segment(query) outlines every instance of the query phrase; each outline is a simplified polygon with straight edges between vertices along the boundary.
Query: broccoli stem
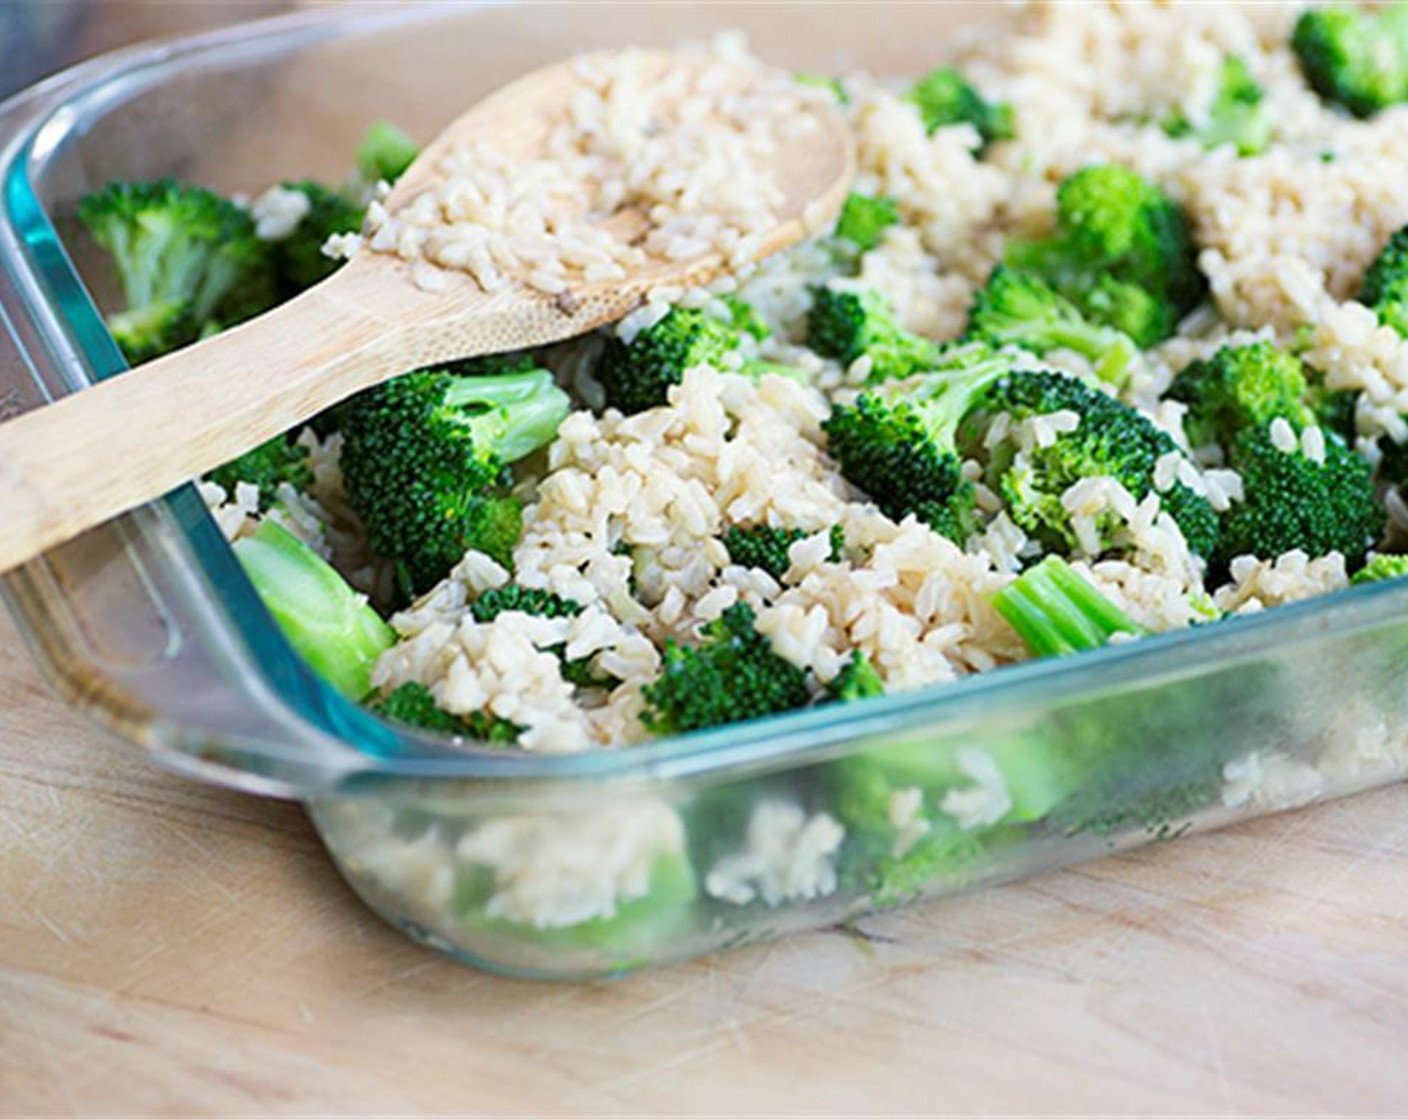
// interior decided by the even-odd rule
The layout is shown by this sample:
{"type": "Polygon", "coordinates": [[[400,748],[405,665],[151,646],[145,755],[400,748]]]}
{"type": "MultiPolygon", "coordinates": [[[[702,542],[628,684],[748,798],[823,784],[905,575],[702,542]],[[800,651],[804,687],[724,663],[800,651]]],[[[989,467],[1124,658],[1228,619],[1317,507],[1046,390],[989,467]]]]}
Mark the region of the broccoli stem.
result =
{"type": "Polygon", "coordinates": [[[370,671],[377,657],[395,642],[395,634],[360,594],[350,587],[336,571],[311,548],[273,521],[263,520],[253,535],[235,541],[233,548],[253,586],[295,650],[328,682],[351,699],[360,700],[371,691],[370,671]]]}
{"type": "Polygon", "coordinates": [[[370,183],[381,181],[394,183],[420,153],[419,145],[401,129],[386,121],[378,121],[370,126],[358,146],[355,157],[358,169],[365,180],[370,183]]]}
{"type": "Polygon", "coordinates": [[[518,461],[551,441],[570,409],[570,399],[557,387],[551,372],[536,368],[529,371],[456,379],[445,392],[445,403],[452,408],[462,408],[471,413],[468,423],[476,445],[493,448],[500,461],[506,464],[518,461]]]}
{"type": "Polygon", "coordinates": [[[1035,657],[1058,656],[1103,647],[1117,634],[1140,636],[1147,632],[1059,557],[1049,556],[992,596],[992,604],[1018,634],[1035,657]]]}

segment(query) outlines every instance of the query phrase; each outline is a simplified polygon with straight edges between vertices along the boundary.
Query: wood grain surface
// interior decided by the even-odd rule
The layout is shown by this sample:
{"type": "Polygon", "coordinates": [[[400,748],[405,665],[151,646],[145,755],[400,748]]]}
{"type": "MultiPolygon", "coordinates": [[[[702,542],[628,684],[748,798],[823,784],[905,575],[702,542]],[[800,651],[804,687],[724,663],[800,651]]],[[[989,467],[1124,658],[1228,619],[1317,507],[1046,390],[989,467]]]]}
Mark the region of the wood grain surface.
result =
{"type": "Polygon", "coordinates": [[[1408,789],[1399,787],[1086,866],[614,982],[559,986],[494,978],[453,963],[386,928],[343,887],[299,808],[212,789],[157,771],[68,712],[39,680],[8,621],[0,617],[0,1114],[383,1113],[777,1113],[1400,1112],[1408,1109],[1408,789]]]}

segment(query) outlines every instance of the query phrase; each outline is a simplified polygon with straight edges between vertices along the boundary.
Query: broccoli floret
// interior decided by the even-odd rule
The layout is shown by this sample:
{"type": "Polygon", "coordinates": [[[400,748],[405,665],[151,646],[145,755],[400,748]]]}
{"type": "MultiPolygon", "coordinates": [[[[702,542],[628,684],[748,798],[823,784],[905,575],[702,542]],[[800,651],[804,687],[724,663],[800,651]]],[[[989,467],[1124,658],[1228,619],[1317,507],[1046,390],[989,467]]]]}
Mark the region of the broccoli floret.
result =
{"type": "Polygon", "coordinates": [[[1352,576],[1350,583],[1356,585],[1408,577],[1408,555],[1380,553],[1372,556],[1362,568],[1352,576]]]}
{"type": "MultiPolygon", "coordinates": [[[[791,566],[789,553],[791,546],[813,534],[801,529],[784,529],[761,524],[750,527],[731,526],[721,538],[732,563],[743,567],[760,569],[779,582],[791,566]]],[[[844,531],[838,524],[831,529],[831,560],[838,563],[844,556],[844,531]]]]}
{"type": "Polygon", "coordinates": [[[667,639],[660,676],[641,690],[646,704],[641,718],[646,727],[656,734],[684,733],[800,708],[809,702],[805,672],[774,652],[768,638],[756,630],[754,608],[740,601],[703,628],[701,644],[690,648],[667,639]]]}
{"type": "Polygon", "coordinates": [[[369,704],[368,709],[384,718],[419,728],[457,736],[465,731],[459,717],[439,707],[428,687],[418,682],[407,682],[400,685],[387,695],[369,704]]]}
{"type": "Polygon", "coordinates": [[[546,370],[531,368],[474,377],[472,363],[408,374],[362,393],[351,401],[343,422],[342,468],[349,502],[362,519],[371,548],[395,563],[403,593],[417,595],[441,580],[469,549],[479,549],[507,566],[521,529],[521,506],[504,492],[509,466],[552,440],[571,403],[546,370]]]}
{"type": "Polygon", "coordinates": [[[938,765],[920,766],[916,775],[907,764],[896,767],[884,752],[848,758],[829,767],[826,776],[831,798],[830,810],[845,825],[846,834],[839,858],[838,877],[843,888],[868,892],[873,905],[883,907],[902,903],[941,883],[956,889],[972,879],[990,848],[1000,845],[1014,830],[994,827],[966,833],[952,818],[934,808],[949,790],[966,782],[954,766],[945,744],[930,752],[938,765]],[[915,817],[918,826],[913,837],[902,839],[893,817],[896,796],[911,798],[919,796],[915,817]]]}
{"type": "Polygon", "coordinates": [[[1310,387],[1301,361],[1296,355],[1282,350],[1270,342],[1262,341],[1246,345],[1221,347],[1210,359],[1193,362],[1176,376],[1166,396],[1189,405],[1183,426],[1192,447],[1229,446],[1241,430],[1249,426],[1265,427],[1278,417],[1285,418],[1297,432],[1316,421],[1306,402],[1310,387]]]}
{"type": "Polygon", "coordinates": [[[1057,656],[1104,647],[1117,635],[1140,636],[1146,631],[1058,556],[1048,556],[991,596],[991,602],[1036,657],[1057,656]]]}
{"type": "Polygon", "coordinates": [[[1408,226],[1392,235],[1367,270],[1358,301],[1373,309],[1382,324],[1390,327],[1400,335],[1408,339],[1408,226]]]}
{"type": "Polygon", "coordinates": [[[125,309],[110,320],[114,336],[129,361],[137,362],[177,348],[269,308],[275,300],[273,274],[266,248],[256,237],[254,224],[248,212],[209,190],[168,180],[112,184],[80,201],[77,214],[97,243],[112,254],[124,293],[125,309]]]}
{"type": "Polygon", "coordinates": [[[868,656],[861,650],[852,650],[851,656],[841,670],[827,685],[827,696],[833,700],[841,702],[850,702],[884,695],[885,690],[883,682],[868,656]]]}
{"type": "Polygon", "coordinates": [[[736,330],[761,341],[771,336],[772,330],[761,314],[750,304],[735,294],[726,294],[720,298],[729,311],[731,323],[736,330]]]}
{"type": "Polygon", "coordinates": [[[207,478],[220,486],[229,494],[233,494],[237,483],[248,483],[258,487],[260,508],[267,509],[276,499],[280,484],[287,483],[299,491],[306,491],[313,481],[308,448],[281,434],[236,459],[210,472],[207,478]]]}
{"type": "Polygon", "coordinates": [[[904,329],[895,318],[889,302],[876,291],[818,287],[813,290],[813,300],[807,319],[807,343],[817,354],[832,358],[847,366],[864,355],[871,359],[869,380],[872,384],[936,369],[945,364],[943,346],[904,329]]]}
{"type": "Polygon", "coordinates": [[[395,634],[368,603],[365,597],[351,588],[335,570],[312,549],[275,522],[264,519],[252,535],[237,539],[232,547],[257,593],[294,649],[329,683],[355,701],[369,693],[371,668],[379,655],[395,643],[395,634]]]}
{"type": "Polygon", "coordinates": [[[1206,284],[1196,265],[1196,249],[1184,214],[1162,190],[1125,167],[1093,164],[1065,178],[1057,192],[1057,233],[1044,240],[1009,243],[1005,256],[1007,265],[1042,277],[1073,302],[1092,320],[1125,331],[1142,347],[1151,346],[1172,334],[1179,320],[1201,300],[1206,284]]]}
{"type": "Polygon", "coordinates": [[[894,200],[884,196],[869,196],[851,192],[844,202],[834,230],[834,236],[847,242],[861,252],[866,252],[878,246],[883,239],[886,230],[898,224],[901,216],[898,205],[894,200]]]}
{"type": "Polygon", "coordinates": [[[1081,305],[1092,320],[1119,331],[1140,345],[1150,345],[1149,340],[1159,339],[1172,332],[1170,305],[1162,295],[1155,295],[1134,283],[1117,280],[1110,276],[1104,276],[1081,298],[1081,305]]]}
{"type": "Polygon", "coordinates": [[[897,520],[913,514],[960,544],[973,529],[974,485],[963,477],[957,438],[962,421],[982,402],[988,389],[1011,368],[1007,360],[976,343],[950,350],[951,367],[903,381],[888,382],[862,394],[853,405],[837,404],[824,424],[831,456],[839,463],[844,478],[866,493],[886,515],[897,520]]]}
{"type": "MultiPolygon", "coordinates": [[[[582,604],[543,589],[527,588],[517,584],[508,584],[499,588],[487,590],[476,599],[470,609],[475,620],[481,623],[491,622],[505,612],[514,611],[547,618],[577,617],[585,609],[582,604]]],[[[591,655],[569,660],[564,643],[545,649],[559,658],[563,679],[579,688],[610,688],[619,683],[615,677],[593,671],[591,655]]]]}
{"type": "Polygon", "coordinates": [[[129,364],[138,364],[178,348],[199,337],[202,333],[189,299],[165,301],[133,309],[114,312],[106,320],[108,328],[129,364]]]}
{"type": "Polygon", "coordinates": [[[981,142],[980,153],[993,143],[1014,138],[1015,134],[1013,113],[1009,105],[987,101],[958,71],[950,67],[939,67],[931,71],[912,86],[904,96],[917,106],[927,132],[931,134],[941,127],[963,123],[971,124],[978,132],[981,142]]]}
{"type": "Polygon", "coordinates": [[[420,153],[419,145],[403,131],[389,122],[381,121],[370,126],[356,149],[356,163],[360,174],[367,183],[382,181],[392,184],[402,175],[420,153]]]}
{"type": "Polygon", "coordinates": [[[1165,132],[1174,137],[1193,136],[1208,150],[1229,144],[1233,145],[1240,156],[1252,156],[1264,151],[1271,139],[1272,120],[1264,101],[1264,93],[1240,55],[1227,55],[1224,60],[1216,93],[1209,109],[1206,123],[1196,128],[1181,113],[1165,124],[1165,132]]]}
{"type": "Polygon", "coordinates": [[[1299,17],[1290,41],[1308,83],[1323,99],[1342,106],[1356,117],[1366,118],[1391,105],[1408,100],[1408,6],[1395,2],[1374,13],[1357,7],[1337,6],[1310,9],[1299,17]]]}
{"type": "MultiPolygon", "coordinates": [[[[1167,453],[1183,454],[1172,439],[1139,411],[1072,377],[1052,372],[1018,373],[1003,378],[990,391],[989,407],[994,413],[1007,412],[1015,422],[1060,411],[1072,411],[1080,420],[1075,430],[1056,433],[1050,442],[1019,455],[995,453],[991,469],[1013,521],[1053,552],[1090,551],[1091,541],[1081,541],[1060,498],[1070,486],[1085,478],[1108,477],[1116,480],[1139,502],[1153,489],[1156,463],[1167,453]]],[[[1178,481],[1161,495],[1162,508],[1176,521],[1192,553],[1205,557],[1211,554],[1217,539],[1217,518],[1208,501],[1178,481]]],[[[1120,521],[1112,511],[1097,517],[1094,555],[1115,548],[1120,521]]]]}
{"type": "Polygon", "coordinates": [[[507,584],[502,587],[486,590],[470,605],[471,614],[477,622],[486,623],[491,622],[504,612],[516,611],[536,616],[551,618],[575,617],[584,611],[582,604],[543,589],[527,588],[517,584],[507,584]]]}
{"type": "Polygon", "coordinates": [[[1326,387],[1323,382],[1313,382],[1310,386],[1306,401],[1316,423],[1352,445],[1358,436],[1357,423],[1357,404],[1359,393],[1354,390],[1333,390],[1326,387]]]}
{"type": "Polygon", "coordinates": [[[488,712],[476,712],[464,717],[448,712],[438,706],[429,688],[418,682],[405,682],[386,696],[369,704],[369,710],[385,719],[450,736],[464,737],[495,744],[515,744],[523,730],[518,725],[488,712]]]}
{"type": "Polygon", "coordinates": [[[1112,327],[1098,325],[1085,318],[1077,307],[1039,277],[998,266],[990,276],[987,285],[976,293],[969,320],[968,334],[996,346],[1014,345],[1040,355],[1060,348],[1080,354],[1091,362],[1098,379],[1118,386],[1126,382],[1138,355],[1133,339],[1112,327]]]}
{"type": "MultiPolygon", "coordinates": [[[[1047,714],[1036,728],[993,754],[1010,787],[1019,778],[1040,795],[1032,804],[1052,827],[1064,832],[1109,833],[1132,825],[1163,835],[1172,834],[1195,811],[1219,797],[1223,765],[1246,748],[1224,728],[1243,725],[1252,718],[1245,710],[1265,711],[1268,723],[1284,711],[1274,668],[1254,663],[1234,666],[1210,684],[1204,679],[1082,700],[1047,714]]],[[[1116,634],[1143,635],[1146,631],[1058,558],[1050,556],[992,596],[993,605],[1016,630],[1035,656],[1061,656],[1104,647],[1116,634]]]]}
{"type": "Polygon", "coordinates": [[[282,298],[290,298],[324,279],[337,269],[342,262],[324,255],[322,247],[333,234],[357,232],[362,226],[363,208],[352,202],[342,193],[311,180],[284,184],[286,189],[299,191],[308,199],[309,209],[287,236],[271,243],[271,250],[282,298]]]}
{"type": "Polygon", "coordinates": [[[1249,555],[1268,561],[1296,548],[1315,558],[1337,550],[1352,571],[1362,564],[1367,549],[1382,536],[1386,516],[1375,497],[1370,465],[1333,434],[1323,431],[1324,463],[1306,456],[1299,444],[1288,452],[1277,447],[1267,426],[1243,429],[1230,447],[1230,464],[1241,474],[1245,499],[1232,505],[1222,518],[1221,535],[1215,559],[1224,568],[1234,557],[1249,555]]]}
{"type": "MultiPolygon", "coordinates": [[[[653,858],[644,881],[623,886],[608,915],[568,919],[559,924],[544,924],[505,917],[501,908],[502,884],[491,867],[466,862],[456,879],[453,903],[460,924],[478,941],[490,941],[521,952],[526,945],[554,954],[569,954],[577,969],[620,973],[654,963],[687,940],[700,921],[693,904],[698,893],[697,876],[686,852],[662,851],[653,858]]],[[[569,814],[562,819],[569,824],[573,819],[569,814]]]]}
{"type": "Polygon", "coordinates": [[[739,345],[738,331],[731,325],[697,310],[675,307],[653,325],[641,330],[628,346],[612,335],[597,374],[608,406],[630,414],[667,404],[668,389],[682,381],[685,371],[699,365],[720,366],[739,345]]]}

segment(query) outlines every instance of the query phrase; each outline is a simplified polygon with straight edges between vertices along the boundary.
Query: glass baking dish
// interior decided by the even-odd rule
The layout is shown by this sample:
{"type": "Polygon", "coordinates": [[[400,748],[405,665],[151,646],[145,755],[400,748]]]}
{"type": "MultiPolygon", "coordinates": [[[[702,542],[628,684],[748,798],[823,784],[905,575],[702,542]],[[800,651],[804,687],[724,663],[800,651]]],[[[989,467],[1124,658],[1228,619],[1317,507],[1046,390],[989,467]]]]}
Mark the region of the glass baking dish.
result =
{"type": "MultiPolygon", "coordinates": [[[[369,904],[408,934],[482,968],[559,979],[609,974],[839,920],[911,897],[956,891],[1395,780],[1408,768],[1408,585],[1378,584],[1236,620],[1064,660],[1032,663],[930,689],[600,753],[546,757],[453,747],[387,726],[335,695],[293,656],[191,486],[64,546],[3,580],[3,595],[50,679],[80,708],[162,764],[242,791],[304,800],[337,865],[369,904]],[[1005,764],[1039,754],[1074,755],[1111,743],[1141,745],[1142,765],[1098,791],[1100,812],[1074,821],[1038,789],[1004,786],[1005,764]],[[1208,748],[1234,756],[1212,788],[1194,779],[1185,760],[1208,748]],[[1134,810],[1155,801],[1167,806],[1156,820],[1134,810]]],[[[525,69],[584,47],[673,41],[736,25],[764,56],[795,68],[920,72],[956,24],[994,17],[986,5],[868,7],[865,20],[845,5],[792,6],[446,6],[320,10],[95,60],[47,82],[0,109],[0,349],[0,416],[29,409],[124,368],[85,284],[82,240],[68,237],[74,200],[109,179],[179,175],[246,192],[280,179],[340,175],[364,126],[385,117],[424,137],[478,95],[525,69]]]]}

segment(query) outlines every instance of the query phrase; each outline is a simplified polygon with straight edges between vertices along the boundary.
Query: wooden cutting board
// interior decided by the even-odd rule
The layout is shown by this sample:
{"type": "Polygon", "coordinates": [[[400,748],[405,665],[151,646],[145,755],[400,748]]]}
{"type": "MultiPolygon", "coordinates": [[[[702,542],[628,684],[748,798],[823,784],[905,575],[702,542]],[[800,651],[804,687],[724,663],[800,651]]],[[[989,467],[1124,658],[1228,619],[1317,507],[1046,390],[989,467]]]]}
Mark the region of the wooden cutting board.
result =
{"type": "Polygon", "coordinates": [[[453,963],[386,928],[342,885],[298,807],[220,791],[158,771],[69,712],[39,681],[10,624],[0,616],[0,1114],[412,1112],[566,1113],[1155,1112],[1408,1111],[1408,787],[1400,787],[998,888],[618,981],[570,986],[500,980],[453,963]]]}

